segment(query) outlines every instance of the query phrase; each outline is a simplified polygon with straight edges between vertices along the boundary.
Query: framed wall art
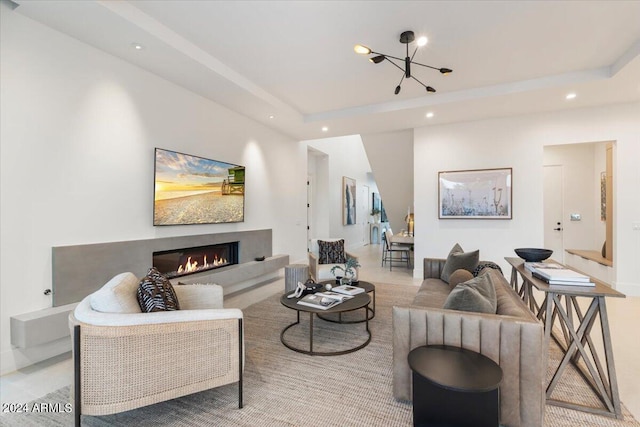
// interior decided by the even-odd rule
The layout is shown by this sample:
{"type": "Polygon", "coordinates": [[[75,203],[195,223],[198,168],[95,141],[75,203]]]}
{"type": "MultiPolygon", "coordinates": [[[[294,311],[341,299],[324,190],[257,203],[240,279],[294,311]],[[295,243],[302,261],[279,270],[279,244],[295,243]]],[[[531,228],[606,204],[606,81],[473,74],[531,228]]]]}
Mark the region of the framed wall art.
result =
{"type": "Polygon", "coordinates": [[[342,195],[343,221],[343,225],[356,225],[356,180],[351,178],[345,177],[343,176],[342,188],[341,191],[342,195]]]}
{"type": "Polygon", "coordinates": [[[154,209],[153,226],[244,222],[245,167],[225,162],[200,157],[163,149],[155,148],[154,209]]]}
{"type": "Polygon", "coordinates": [[[512,219],[512,168],[503,168],[499,169],[486,169],[439,172],[438,186],[439,210],[439,219],[512,219]]]}

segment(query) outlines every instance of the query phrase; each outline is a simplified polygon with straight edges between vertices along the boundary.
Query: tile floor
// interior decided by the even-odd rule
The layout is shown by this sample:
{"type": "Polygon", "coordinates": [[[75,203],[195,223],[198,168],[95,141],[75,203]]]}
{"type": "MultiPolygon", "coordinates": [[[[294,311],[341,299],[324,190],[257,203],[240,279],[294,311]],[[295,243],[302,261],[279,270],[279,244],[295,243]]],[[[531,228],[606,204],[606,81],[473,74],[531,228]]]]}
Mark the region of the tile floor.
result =
{"type": "MultiPolygon", "coordinates": [[[[634,331],[640,324],[640,297],[628,297],[624,299],[608,299],[607,304],[615,356],[615,362],[621,398],[623,402],[636,418],[640,420],[640,356],[640,341],[634,331]]],[[[71,383],[71,373],[72,369],[70,352],[54,358],[0,377],[0,402],[5,403],[22,403],[40,398],[48,393],[71,383]]],[[[368,245],[353,251],[360,259],[361,267],[361,279],[368,281],[382,283],[403,284],[419,286],[421,280],[412,277],[412,272],[401,266],[395,267],[391,273],[388,267],[380,267],[381,245],[368,245]]],[[[225,307],[244,308],[267,297],[280,292],[284,289],[284,279],[282,277],[267,284],[228,297],[225,301],[225,307]]]]}

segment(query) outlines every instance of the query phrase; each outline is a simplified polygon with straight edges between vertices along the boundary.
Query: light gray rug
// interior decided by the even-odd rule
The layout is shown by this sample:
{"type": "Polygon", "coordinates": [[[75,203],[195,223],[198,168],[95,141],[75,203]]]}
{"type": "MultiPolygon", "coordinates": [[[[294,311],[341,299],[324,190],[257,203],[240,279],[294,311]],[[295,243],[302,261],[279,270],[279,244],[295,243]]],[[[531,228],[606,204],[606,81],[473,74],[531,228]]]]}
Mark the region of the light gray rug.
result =
{"type": "MultiPolygon", "coordinates": [[[[370,323],[373,339],[365,349],[346,355],[327,357],[311,357],[291,351],[281,344],[279,335],[282,328],[295,320],[295,312],[280,305],[278,297],[271,297],[244,310],[246,350],[245,387],[245,408],[237,409],[237,385],[231,385],[116,415],[97,417],[83,417],[83,425],[88,426],[279,426],[412,426],[412,409],[410,404],[398,402],[393,398],[391,380],[392,335],[391,306],[411,303],[417,287],[396,285],[376,285],[377,299],[376,316],[370,323]]],[[[620,420],[547,406],[545,426],[554,427],[596,426],[601,427],[640,427],[639,423],[624,408],[625,420],[620,420]]],[[[344,349],[346,345],[364,341],[364,323],[347,327],[316,320],[315,346],[319,349],[344,349]]],[[[70,426],[74,422],[71,414],[50,413],[13,414],[0,417],[0,425],[13,426],[70,426]]],[[[69,388],[67,387],[39,399],[39,403],[68,403],[69,388]]],[[[302,346],[308,343],[305,328],[308,316],[303,316],[303,326],[292,328],[289,338],[302,346]]],[[[588,393],[583,385],[568,386],[572,393],[583,394],[588,393]]]]}

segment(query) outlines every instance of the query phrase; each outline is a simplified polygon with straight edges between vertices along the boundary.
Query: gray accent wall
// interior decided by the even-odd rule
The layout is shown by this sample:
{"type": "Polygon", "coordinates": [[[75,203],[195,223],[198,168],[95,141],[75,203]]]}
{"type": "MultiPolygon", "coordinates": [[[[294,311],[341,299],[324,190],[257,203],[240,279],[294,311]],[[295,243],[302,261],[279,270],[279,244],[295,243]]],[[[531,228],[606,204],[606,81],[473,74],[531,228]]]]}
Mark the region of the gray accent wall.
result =
{"type": "MultiPolygon", "coordinates": [[[[239,264],[251,262],[256,258],[264,256],[268,258],[272,256],[272,229],[257,230],[186,236],[68,246],[52,247],[53,293],[53,307],[77,302],[101,287],[114,276],[123,272],[131,272],[138,277],[144,276],[152,265],[152,252],[181,248],[239,241],[239,264]]],[[[218,272],[234,269],[233,265],[214,270],[218,272]]]]}

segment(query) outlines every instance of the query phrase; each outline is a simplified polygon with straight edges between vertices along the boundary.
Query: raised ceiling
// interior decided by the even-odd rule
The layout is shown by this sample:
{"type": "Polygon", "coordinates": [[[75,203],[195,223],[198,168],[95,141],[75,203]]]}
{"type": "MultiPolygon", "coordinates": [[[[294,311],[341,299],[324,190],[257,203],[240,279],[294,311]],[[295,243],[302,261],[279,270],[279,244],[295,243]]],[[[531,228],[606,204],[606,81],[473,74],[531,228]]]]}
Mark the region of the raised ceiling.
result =
{"type": "Polygon", "coordinates": [[[311,139],[348,134],[371,133],[495,117],[636,101],[640,99],[640,1],[203,1],[110,1],[49,1],[16,0],[18,12],[116,56],[297,139],[311,139]],[[404,56],[398,37],[405,29],[429,37],[429,43],[417,53],[415,61],[455,70],[449,77],[428,69],[412,69],[417,78],[438,90],[430,95],[415,81],[404,81],[401,94],[393,95],[402,73],[387,62],[375,65],[353,51],[355,43],[362,43],[377,51],[404,56]],[[578,93],[573,101],[564,100],[568,92],[578,93]],[[133,49],[133,42],[145,47],[141,50],[133,49]],[[430,120],[424,116],[429,110],[435,114],[430,120]]]}

